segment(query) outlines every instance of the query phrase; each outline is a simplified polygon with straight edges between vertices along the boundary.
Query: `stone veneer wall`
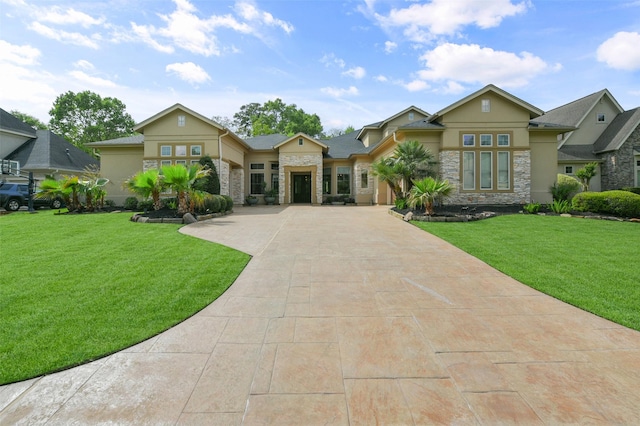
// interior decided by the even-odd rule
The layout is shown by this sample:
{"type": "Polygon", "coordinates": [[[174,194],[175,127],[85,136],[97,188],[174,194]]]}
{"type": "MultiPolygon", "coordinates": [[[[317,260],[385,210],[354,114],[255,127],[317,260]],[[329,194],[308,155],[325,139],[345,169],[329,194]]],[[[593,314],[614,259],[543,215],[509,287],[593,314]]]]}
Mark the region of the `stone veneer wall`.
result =
{"type": "Polygon", "coordinates": [[[357,163],[354,167],[354,171],[355,177],[354,181],[355,185],[355,195],[373,195],[374,191],[374,179],[371,172],[370,163],[357,163]],[[362,179],[361,174],[363,170],[367,170],[367,178],[368,176],[367,188],[362,188],[362,179]]]}
{"type": "Polygon", "coordinates": [[[143,171],[146,171],[150,169],[157,169],[159,166],[158,160],[143,160],[143,171]]]}
{"type": "Polygon", "coordinates": [[[315,188],[316,196],[316,201],[312,200],[313,203],[320,204],[322,203],[322,166],[323,168],[322,154],[313,154],[301,155],[281,153],[279,155],[279,203],[282,204],[289,202],[284,200],[285,194],[285,166],[295,167],[308,166],[315,166],[316,168],[315,188]]]}
{"type": "Polygon", "coordinates": [[[217,160],[213,160],[215,165],[216,165],[216,169],[218,173],[220,184],[220,195],[230,195],[230,170],[229,163],[218,159],[217,160]]]}
{"type": "Polygon", "coordinates": [[[244,195],[244,169],[238,168],[232,168],[230,174],[230,195],[234,202],[234,204],[243,204],[245,196],[244,195]]]}
{"type": "Polygon", "coordinates": [[[530,151],[512,151],[513,161],[513,192],[460,192],[461,185],[460,176],[460,151],[453,151],[449,150],[440,152],[439,157],[440,164],[439,165],[441,179],[447,179],[455,188],[451,195],[445,199],[445,204],[522,204],[530,202],[531,195],[531,166],[530,151]]]}
{"type": "Polygon", "coordinates": [[[634,178],[635,170],[635,165],[634,146],[640,147],[640,126],[638,126],[630,136],[623,144],[619,150],[605,153],[599,156],[603,161],[600,166],[601,172],[601,191],[619,189],[623,187],[633,187],[635,182],[634,178]]]}

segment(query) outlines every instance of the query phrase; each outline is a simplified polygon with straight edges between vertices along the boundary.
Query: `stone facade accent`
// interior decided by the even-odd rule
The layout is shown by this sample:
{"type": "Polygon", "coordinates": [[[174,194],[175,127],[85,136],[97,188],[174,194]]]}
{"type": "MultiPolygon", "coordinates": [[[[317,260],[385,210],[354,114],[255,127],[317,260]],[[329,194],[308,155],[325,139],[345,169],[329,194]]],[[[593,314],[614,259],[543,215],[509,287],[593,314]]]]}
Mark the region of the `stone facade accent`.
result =
{"type": "Polygon", "coordinates": [[[230,195],[233,200],[234,204],[243,204],[245,196],[244,191],[244,169],[237,168],[233,168],[230,172],[230,179],[231,183],[230,188],[230,195]]]}
{"type": "Polygon", "coordinates": [[[635,165],[634,146],[640,151],[640,126],[638,126],[630,136],[617,151],[604,153],[598,156],[604,161],[600,164],[601,180],[601,189],[602,191],[619,189],[623,187],[631,187],[635,186],[635,165]]]}
{"type": "Polygon", "coordinates": [[[370,163],[358,163],[354,166],[355,184],[355,195],[373,195],[374,191],[374,178],[371,172],[370,163]],[[367,172],[367,187],[362,189],[362,173],[365,169],[367,172]]]}
{"type": "Polygon", "coordinates": [[[439,154],[440,175],[442,179],[447,179],[455,188],[451,195],[445,199],[445,204],[525,204],[531,202],[531,162],[530,151],[512,151],[513,177],[513,192],[489,192],[485,191],[469,192],[463,192],[460,190],[461,186],[460,176],[461,164],[461,156],[460,151],[441,151],[439,154]]]}
{"type": "Polygon", "coordinates": [[[146,171],[150,169],[158,169],[159,167],[159,165],[158,160],[143,160],[143,171],[146,171]]]}
{"type": "Polygon", "coordinates": [[[323,163],[322,154],[312,154],[300,155],[279,153],[279,203],[282,204],[289,202],[283,198],[285,198],[285,167],[298,167],[307,166],[316,167],[315,180],[315,200],[311,200],[313,204],[322,204],[322,173],[323,163]]]}
{"type": "Polygon", "coordinates": [[[220,184],[220,195],[230,195],[230,170],[229,163],[218,159],[217,160],[213,160],[217,170],[219,176],[220,184]]]}

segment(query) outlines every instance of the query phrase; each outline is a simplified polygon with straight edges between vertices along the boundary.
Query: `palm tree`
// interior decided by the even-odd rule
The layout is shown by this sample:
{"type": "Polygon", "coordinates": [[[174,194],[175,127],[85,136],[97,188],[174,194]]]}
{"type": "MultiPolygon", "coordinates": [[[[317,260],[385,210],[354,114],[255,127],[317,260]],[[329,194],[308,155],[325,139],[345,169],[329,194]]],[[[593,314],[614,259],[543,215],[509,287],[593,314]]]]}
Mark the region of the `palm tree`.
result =
{"type": "Polygon", "coordinates": [[[408,200],[408,203],[411,208],[415,208],[419,206],[423,206],[427,214],[430,215],[434,214],[433,205],[434,200],[438,198],[448,196],[453,189],[453,188],[446,179],[444,181],[430,177],[425,177],[424,179],[418,180],[414,180],[413,183],[408,200]]]}
{"type": "Polygon", "coordinates": [[[108,179],[100,177],[98,168],[87,167],[83,176],[83,180],[79,182],[79,192],[84,194],[85,196],[86,207],[88,211],[94,211],[96,207],[101,209],[103,205],[104,197],[106,193],[103,188],[109,181],[108,179]]]}
{"type": "Polygon", "coordinates": [[[129,190],[140,195],[145,199],[151,197],[153,201],[154,210],[159,210],[162,206],[160,196],[161,192],[166,188],[162,177],[157,169],[147,169],[149,170],[139,172],[131,178],[125,183],[129,190]]]}
{"type": "Polygon", "coordinates": [[[187,167],[180,165],[171,165],[162,167],[162,173],[164,176],[164,182],[168,188],[173,190],[177,193],[178,203],[178,214],[182,215],[188,212],[188,202],[187,198],[188,192],[193,190],[193,185],[196,180],[208,174],[210,170],[204,170],[201,165],[195,164],[187,167]]]}
{"type": "Polygon", "coordinates": [[[433,154],[419,142],[410,140],[400,143],[395,149],[391,158],[396,163],[401,165],[398,170],[402,173],[405,191],[410,191],[413,179],[421,179],[428,176],[433,175],[432,167],[435,162],[433,154]]]}
{"type": "Polygon", "coordinates": [[[48,178],[42,181],[40,185],[40,191],[37,196],[43,198],[54,198],[58,196],[62,198],[69,211],[72,212],[80,209],[81,205],[79,199],[78,194],[80,190],[80,183],[77,176],[70,177],[66,176],[59,180],[51,178],[48,178]]]}
{"type": "Polygon", "coordinates": [[[380,181],[387,183],[394,193],[396,199],[403,198],[401,183],[403,178],[402,164],[396,162],[391,158],[382,157],[371,164],[372,169],[372,173],[380,179],[380,181]]]}

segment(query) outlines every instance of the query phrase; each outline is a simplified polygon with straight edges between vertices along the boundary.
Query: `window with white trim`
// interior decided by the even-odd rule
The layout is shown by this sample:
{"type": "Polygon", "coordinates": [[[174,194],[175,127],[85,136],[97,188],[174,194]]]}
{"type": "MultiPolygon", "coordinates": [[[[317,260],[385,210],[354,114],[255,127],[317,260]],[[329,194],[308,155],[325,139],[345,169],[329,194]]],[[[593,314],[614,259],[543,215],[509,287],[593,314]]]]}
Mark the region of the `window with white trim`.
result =
{"type": "Polygon", "coordinates": [[[182,165],[186,167],[187,163],[186,160],[176,160],[175,163],[177,165],[182,165]]]}
{"type": "Polygon", "coordinates": [[[463,146],[468,147],[475,146],[475,134],[463,134],[463,146]]]}
{"type": "Polygon", "coordinates": [[[265,185],[264,177],[264,173],[250,173],[250,186],[251,184],[250,193],[253,195],[258,195],[264,193],[264,183],[265,185]]]}
{"type": "Polygon", "coordinates": [[[175,155],[178,156],[186,156],[187,154],[187,149],[186,145],[177,145],[175,148],[175,155]]]}
{"type": "Polygon", "coordinates": [[[463,152],[463,190],[475,190],[475,152],[463,152]]]}
{"type": "Polygon", "coordinates": [[[502,147],[506,146],[510,146],[510,134],[498,134],[497,137],[497,146],[502,146],[502,147]]]}
{"type": "Polygon", "coordinates": [[[510,151],[497,151],[497,173],[498,177],[497,188],[499,190],[510,190],[510,178],[511,180],[510,172],[511,168],[510,161],[510,151]]]}
{"type": "Polygon", "coordinates": [[[480,137],[480,145],[483,146],[492,146],[493,135],[491,134],[481,134],[480,137]]]}
{"type": "Polygon", "coordinates": [[[190,155],[192,156],[196,156],[200,157],[202,154],[202,146],[200,145],[192,145],[190,148],[190,155]]]}
{"type": "Polygon", "coordinates": [[[184,127],[186,123],[186,117],[183,115],[178,115],[178,126],[180,127],[184,127]]]}
{"type": "Polygon", "coordinates": [[[169,166],[173,163],[172,162],[171,160],[161,160],[160,165],[161,163],[161,168],[165,166],[169,166]]]}
{"type": "Polygon", "coordinates": [[[301,146],[305,143],[304,142],[303,138],[299,138],[298,141],[298,145],[301,146]]]}
{"type": "Polygon", "coordinates": [[[492,183],[493,179],[492,174],[493,165],[492,162],[492,152],[488,151],[481,151],[480,154],[480,190],[491,190],[493,187],[492,183]]]}
{"type": "Polygon", "coordinates": [[[604,113],[597,113],[596,115],[596,119],[597,123],[604,123],[606,122],[606,118],[604,113]]]}
{"type": "Polygon", "coordinates": [[[573,174],[573,166],[565,166],[565,174],[573,174]]]}
{"type": "Polygon", "coordinates": [[[361,169],[361,188],[364,189],[368,188],[368,171],[367,169],[363,169],[362,171],[361,169]]]}
{"type": "Polygon", "coordinates": [[[482,99],[481,104],[481,111],[484,112],[490,112],[490,100],[488,99],[482,99]]]}
{"type": "Polygon", "coordinates": [[[323,194],[331,194],[331,176],[332,170],[329,166],[328,168],[323,168],[323,194]]]}
{"type": "Polygon", "coordinates": [[[160,155],[163,156],[171,156],[172,154],[172,147],[167,145],[162,145],[161,148],[160,155]]]}
{"type": "Polygon", "coordinates": [[[510,147],[511,133],[481,133],[474,135],[466,132],[463,136],[463,150],[461,156],[461,178],[463,191],[507,191],[512,189],[511,181],[513,173],[511,151],[505,150],[504,147],[510,147]],[[479,146],[471,145],[464,145],[464,140],[470,141],[476,138],[480,140],[479,146]],[[494,138],[498,143],[493,145],[494,138]]]}
{"type": "Polygon", "coordinates": [[[271,189],[275,189],[276,192],[279,192],[279,175],[276,173],[272,173],[271,176],[271,189]]]}

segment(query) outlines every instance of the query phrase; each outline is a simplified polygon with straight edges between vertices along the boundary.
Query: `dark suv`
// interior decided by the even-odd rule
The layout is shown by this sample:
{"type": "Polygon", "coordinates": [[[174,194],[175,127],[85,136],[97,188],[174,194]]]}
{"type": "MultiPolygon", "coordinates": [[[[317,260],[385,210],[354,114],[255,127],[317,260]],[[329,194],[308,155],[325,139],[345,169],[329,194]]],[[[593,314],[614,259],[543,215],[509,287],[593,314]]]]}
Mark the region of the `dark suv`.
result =
{"type": "MultiPolygon", "coordinates": [[[[10,211],[17,211],[22,206],[28,206],[28,184],[6,183],[0,183],[0,206],[1,206],[10,211]]],[[[58,197],[52,199],[46,198],[37,198],[34,194],[33,201],[33,207],[36,209],[42,207],[50,207],[53,209],[59,209],[64,205],[62,199],[58,197]]]]}

